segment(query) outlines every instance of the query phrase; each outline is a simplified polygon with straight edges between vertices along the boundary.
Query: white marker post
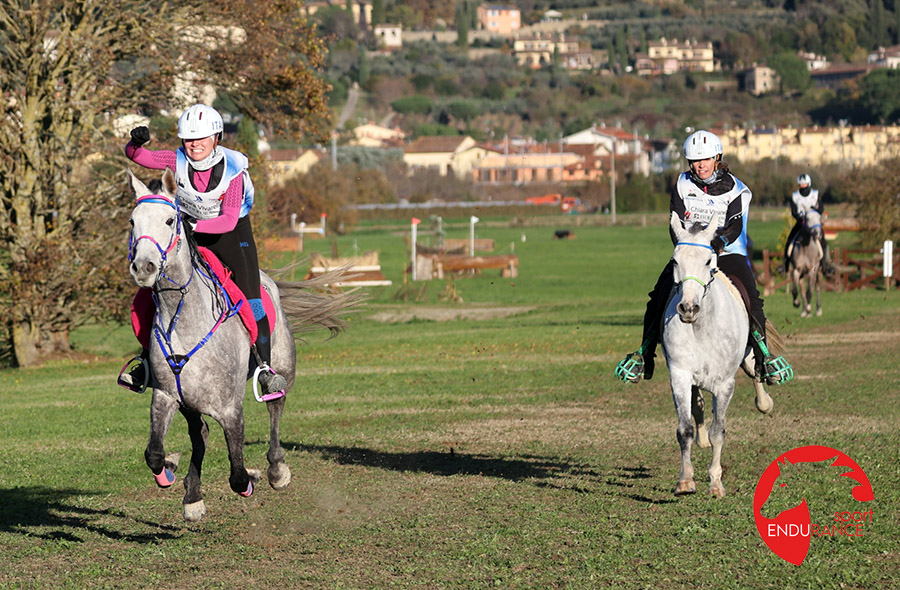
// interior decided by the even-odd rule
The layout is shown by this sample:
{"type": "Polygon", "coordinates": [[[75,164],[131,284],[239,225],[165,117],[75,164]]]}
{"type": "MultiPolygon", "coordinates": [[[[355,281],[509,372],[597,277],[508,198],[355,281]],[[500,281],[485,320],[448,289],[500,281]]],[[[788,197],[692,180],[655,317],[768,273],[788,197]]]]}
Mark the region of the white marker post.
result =
{"type": "Polygon", "coordinates": [[[475,224],[481,220],[475,216],[470,216],[470,244],[469,255],[474,257],[475,251],[475,224]]]}
{"type": "Polygon", "coordinates": [[[883,274],[885,281],[886,290],[890,290],[892,284],[893,272],[893,241],[889,240],[886,240],[883,245],[883,274]]]}
{"type": "Polygon", "coordinates": [[[417,230],[417,225],[422,221],[414,217],[411,220],[411,276],[413,281],[417,280],[416,277],[416,252],[417,230]]]}

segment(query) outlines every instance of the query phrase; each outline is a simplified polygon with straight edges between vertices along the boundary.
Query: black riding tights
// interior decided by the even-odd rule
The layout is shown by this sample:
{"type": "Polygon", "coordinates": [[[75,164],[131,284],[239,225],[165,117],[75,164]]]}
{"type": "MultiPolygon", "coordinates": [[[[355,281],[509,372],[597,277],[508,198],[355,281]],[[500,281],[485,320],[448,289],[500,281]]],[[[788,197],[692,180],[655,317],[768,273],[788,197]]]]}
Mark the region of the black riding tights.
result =
{"type": "MultiPolygon", "coordinates": [[[[239,219],[233,231],[223,234],[212,234],[194,233],[193,235],[198,245],[210,249],[233,274],[232,279],[245,295],[253,310],[257,322],[258,334],[255,346],[263,361],[268,364],[271,360],[271,347],[269,322],[262,304],[258,256],[249,215],[239,219]]],[[[251,367],[255,361],[251,357],[251,367]]]]}

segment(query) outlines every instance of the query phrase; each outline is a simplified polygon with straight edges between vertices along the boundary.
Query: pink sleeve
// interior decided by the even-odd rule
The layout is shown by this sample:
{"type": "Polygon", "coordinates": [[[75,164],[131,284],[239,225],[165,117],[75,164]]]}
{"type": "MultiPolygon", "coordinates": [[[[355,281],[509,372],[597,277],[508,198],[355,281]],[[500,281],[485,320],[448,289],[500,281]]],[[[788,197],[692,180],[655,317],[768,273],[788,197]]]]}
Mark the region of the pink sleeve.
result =
{"type": "Polygon", "coordinates": [[[125,148],[125,154],[129,159],[142,166],[149,169],[163,170],[168,167],[174,171],[176,164],[176,155],[174,151],[168,150],[151,150],[141,147],[135,146],[130,140],[125,148]]]}
{"type": "Polygon", "coordinates": [[[221,214],[215,218],[204,220],[198,220],[195,231],[202,233],[213,234],[222,234],[230,232],[235,228],[239,218],[243,199],[243,174],[238,174],[230,183],[223,197],[221,214]]]}

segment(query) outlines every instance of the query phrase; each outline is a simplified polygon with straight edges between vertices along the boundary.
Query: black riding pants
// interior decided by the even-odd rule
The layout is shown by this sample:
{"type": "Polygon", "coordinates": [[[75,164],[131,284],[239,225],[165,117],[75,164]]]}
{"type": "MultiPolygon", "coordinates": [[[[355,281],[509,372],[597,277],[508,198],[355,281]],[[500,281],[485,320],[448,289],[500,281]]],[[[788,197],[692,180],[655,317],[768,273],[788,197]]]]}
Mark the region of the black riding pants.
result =
{"type": "Polygon", "coordinates": [[[256,347],[263,361],[269,364],[271,354],[270,329],[261,298],[260,274],[258,256],[249,215],[239,219],[234,230],[224,234],[215,234],[193,233],[194,237],[198,245],[208,248],[216,254],[225,266],[231,270],[233,280],[246,296],[257,322],[258,333],[256,347]]]}

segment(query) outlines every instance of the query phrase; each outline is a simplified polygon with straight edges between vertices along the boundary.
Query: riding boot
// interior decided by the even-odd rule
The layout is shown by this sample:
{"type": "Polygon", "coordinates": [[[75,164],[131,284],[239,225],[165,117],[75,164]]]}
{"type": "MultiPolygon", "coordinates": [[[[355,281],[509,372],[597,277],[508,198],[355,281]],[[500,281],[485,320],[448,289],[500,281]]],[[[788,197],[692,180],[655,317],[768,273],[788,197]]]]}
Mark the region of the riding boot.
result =
{"type": "MultiPolygon", "coordinates": [[[[278,392],[283,392],[287,387],[287,383],[285,378],[277,373],[270,367],[271,357],[271,345],[268,318],[265,316],[257,321],[258,330],[258,334],[255,346],[256,350],[261,362],[259,366],[261,370],[258,379],[264,390],[264,395],[269,395],[278,392]]],[[[252,360],[255,355],[250,355],[252,360]]]]}
{"type": "Polygon", "coordinates": [[[765,320],[759,322],[757,318],[751,318],[751,330],[749,342],[754,352],[757,376],[761,377],[770,385],[778,385],[786,383],[792,380],[794,376],[793,367],[781,356],[773,356],[768,347],[765,331],[765,320]]]}
{"type": "Polygon", "coordinates": [[[655,351],[659,341],[659,328],[669,296],[674,285],[673,272],[673,264],[671,260],[663,270],[654,288],[650,293],[644,317],[642,345],[638,350],[627,355],[615,368],[615,376],[626,383],[639,383],[642,379],[649,380],[653,377],[655,366],[655,351]]]}
{"type": "Polygon", "coordinates": [[[141,353],[137,356],[133,357],[123,368],[117,379],[117,384],[136,393],[142,393],[146,388],[149,382],[149,351],[142,348],[141,353]]]}

